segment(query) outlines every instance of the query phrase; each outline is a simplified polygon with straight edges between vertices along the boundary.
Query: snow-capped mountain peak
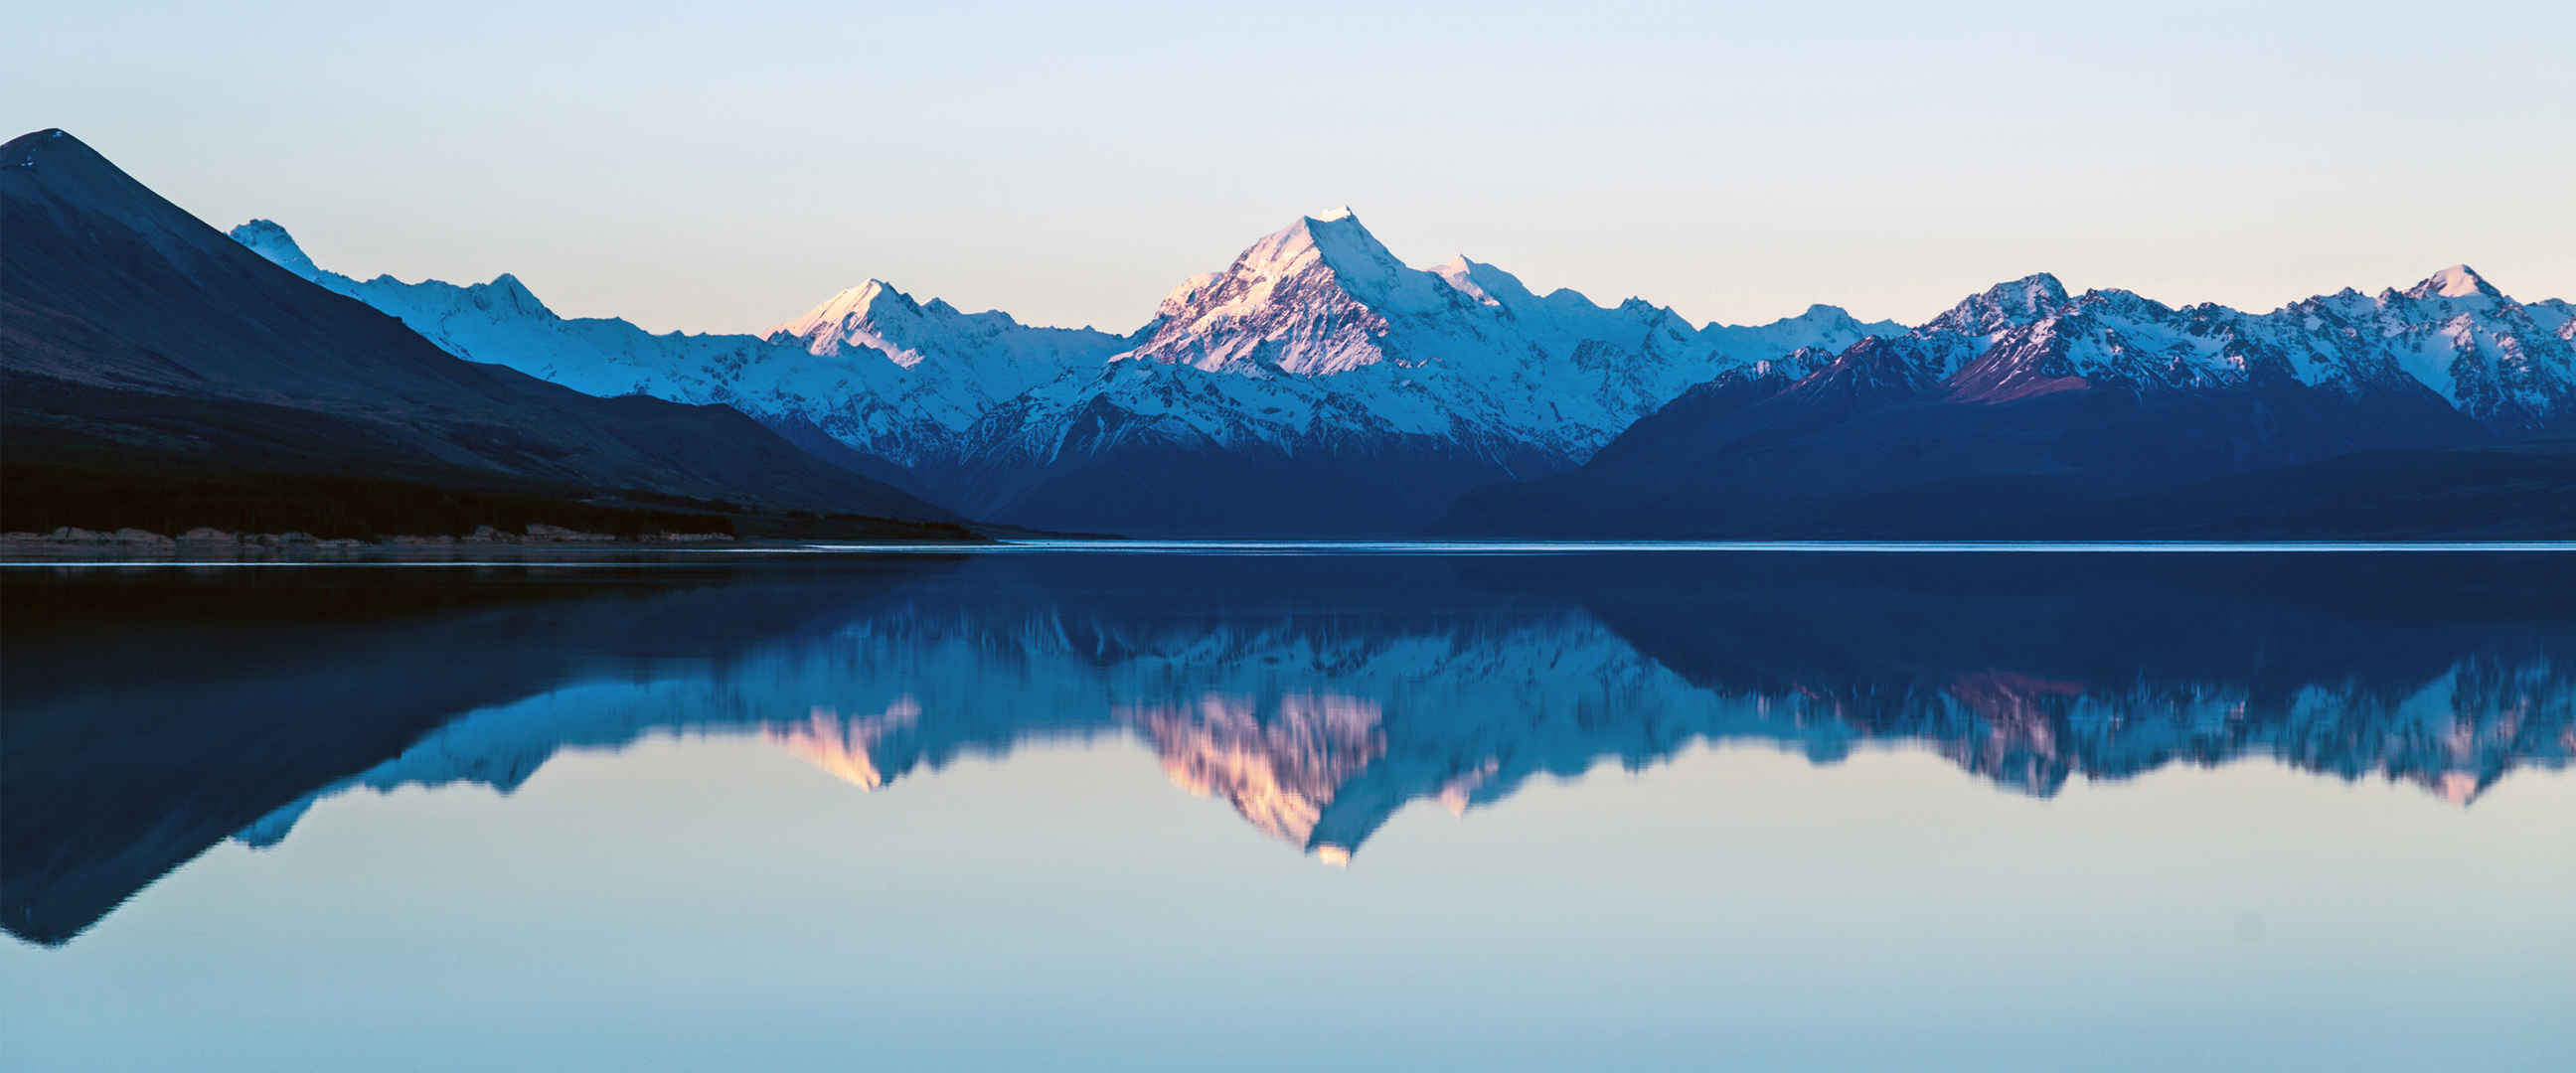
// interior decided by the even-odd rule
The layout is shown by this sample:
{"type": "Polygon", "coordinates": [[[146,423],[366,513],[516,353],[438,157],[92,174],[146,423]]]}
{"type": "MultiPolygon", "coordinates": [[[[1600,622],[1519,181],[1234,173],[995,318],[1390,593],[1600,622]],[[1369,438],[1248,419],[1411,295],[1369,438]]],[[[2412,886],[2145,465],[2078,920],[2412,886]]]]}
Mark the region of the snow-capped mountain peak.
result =
{"type": "Polygon", "coordinates": [[[1167,294],[1158,305],[1154,324],[1167,320],[1185,310],[1203,294],[1226,276],[1224,272],[1207,272],[1191,276],[1167,294]]]}
{"type": "Polygon", "coordinates": [[[2060,281],[2051,274],[2043,272],[2000,283],[1964,300],[1923,327],[1926,332],[1947,331],[1970,335],[1987,335],[2036,321],[2067,304],[2070,297],[2060,281]]]}
{"type": "Polygon", "coordinates": [[[1362,300],[1407,311],[1431,309],[1443,305],[1427,274],[1409,268],[1370,233],[1356,215],[1345,209],[1336,215],[1304,218],[1267,237],[1245,252],[1233,271],[1261,273],[1274,280],[1287,280],[1317,264],[1331,271],[1343,287],[1362,300]]]}
{"type": "Polygon", "coordinates": [[[1877,334],[1901,334],[1902,328],[1893,322],[1863,323],[1842,307],[1817,302],[1798,315],[1783,318],[1760,327],[1776,331],[1794,331],[1826,335],[1851,334],[1858,336],[1877,334]]]}
{"type": "Polygon", "coordinates": [[[2060,308],[2071,307],[2088,312],[2110,312],[2119,314],[2158,317],[2172,316],[2176,312],[2173,308],[2130,290],[2119,288],[2098,288],[2089,290],[2062,304],[2060,308]]]}
{"type": "Polygon", "coordinates": [[[1140,344],[1119,358],[1259,373],[1270,368],[1293,375],[1330,375],[1374,364],[1387,356],[1379,344],[1388,331],[1388,317],[1427,314],[1462,304],[1459,293],[1436,275],[1407,267],[1348,213],[1328,218],[1304,217],[1248,246],[1225,270],[1210,277],[1194,277],[1167,297],[1140,344]]]}
{"type": "Polygon", "coordinates": [[[782,334],[804,343],[811,354],[834,355],[849,347],[864,347],[879,350],[901,367],[910,368],[924,359],[925,353],[893,338],[918,334],[902,331],[918,324],[924,317],[924,306],[884,281],[872,278],[860,285],[840,291],[805,313],[765,333],[774,340],[782,334]]]}
{"type": "Polygon", "coordinates": [[[2467,265],[2459,264],[2441,270],[2403,292],[2404,297],[2419,299],[2432,298],[2470,298],[2479,297],[2502,299],[2502,293],[2467,265]]]}
{"type": "Polygon", "coordinates": [[[1525,301],[1535,298],[1516,277],[1493,266],[1474,261],[1462,253],[1429,269],[1460,292],[1486,306],[1509,306],[1516,299],[1525,301]]]}
{"type": "Polygon", "coordinates": [[[2033,315],[2048,312],[2064,305],[2068,299],[2068,293],[2062,284],[2053,274],[2041,272],[1991,288],[1986,294],[1991,298],[2008,295],[2017,311],[2033,315]]]}
{"type": "Polygon", "coordinates": [[[917,312],[920,305],[884,280],[870,278],[860,285],[840,291],[803,314],[776,327],[773,331],[782,331],[801,338],[825,324],[837,325],[853,317],[872,317],[917,312]]]}
{"type": "Polygon", "coordinates": [[[283,226],[266,219],[253,219],[234,228],[230,234],[233,239],[263,257],[309,280],[319,269],[283,226]]]}
{"type": "Polygon", "coordinates": [[[464,291],[474,302],[483,307],[532,316],[553,317],[552,312],[513,274],[503,273],[488,283],[468,286],[464,291]]]}
{"type": "Polygon", "coordinates": [[[2562,340],[2576,340],[2576,304],[2562,299],[2544,299],[2524,304],[2525,313],[2544,331],[2562,340]]]}
{"type": "MultiPolygon", "coordinates": [[[[816,356],[879,354],[907,372],[926,363],[939,367],[935,375],[927,372],[905,388],[907,394],[925,391],[954,396],[942,409],[954,419],[1104,358],[1124,341],[1099,331],[1024,326],[1005,312],[966,313],[942,299],[919,301],[879,279],[843,291],[766,335],[771,342],[795,345],[816,356]]],[[[927,397],[916,395],[915,402],[927,404],[927,397]]]]}

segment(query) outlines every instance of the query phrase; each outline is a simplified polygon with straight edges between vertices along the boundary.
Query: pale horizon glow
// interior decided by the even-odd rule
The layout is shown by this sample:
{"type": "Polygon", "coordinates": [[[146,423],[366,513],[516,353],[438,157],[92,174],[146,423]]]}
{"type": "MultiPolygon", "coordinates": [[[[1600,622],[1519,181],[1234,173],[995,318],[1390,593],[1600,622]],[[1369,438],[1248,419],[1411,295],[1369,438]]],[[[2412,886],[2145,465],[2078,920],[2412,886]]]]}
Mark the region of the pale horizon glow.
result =
{"type": "Polygon", "coordinates": [[[11,20],[23,44],[0,74],[0,136],[61,126],[214,227],[274,218],[326,269],[478,283],[509,272],[564,316],[621,316],[654,331],[762,331],[865,279],[1034,323],[1131,331],[1170,289],[1318,206],[1348,204],[1403,261],[1425,268],[1459,253],[1516,274],[1539,293],[1569,286],[1606,305],[1638,295],[1698,322],[1764,323],[1820,303],[1912,324],[1997,281],[2050,271],[2074,290],[2120,286],[2175,305],[2211,300],[2254,311],[2335,289],[2403,287],[2462,262],[2517,299],[2574,298],[2576,68],[2560,55],[2576,21],[2561,5],[2497,4],[2457,18],[2396,4],[2172,5],[2110,13],[2051,3],[1928,9],[1872,2],[1730,12],[1625,4],[1567,17],[1476,4],[1397,16],[1319,2],[1290,17],[1177,5],[1074,12],[1003,3],[860,11],[820,4],[457,6],[376,11],[297,0],[144,12],[39,0],[11,20]]]}

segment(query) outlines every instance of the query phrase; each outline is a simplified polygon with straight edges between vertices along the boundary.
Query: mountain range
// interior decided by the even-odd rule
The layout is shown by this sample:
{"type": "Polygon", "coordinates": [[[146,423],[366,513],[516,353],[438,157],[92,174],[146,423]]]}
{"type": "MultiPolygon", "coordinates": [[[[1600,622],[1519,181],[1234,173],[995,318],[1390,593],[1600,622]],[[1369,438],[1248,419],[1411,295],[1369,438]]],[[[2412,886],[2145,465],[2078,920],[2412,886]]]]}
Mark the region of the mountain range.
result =
{"type": "Polygon", "coordinates": [[[356,278],[319,267],[277,223],[252,220],[223,237],[58,130],[7,143],[6,325],[0,325],[11,527],[303,523],[357,532],[463,528],[480,516],[653,528],[804,530],[829,517],[851,530],[963,534],[957,523],[1144,536],[1618,536],[1784,538],[2547,537],[2576,534],[2576,305],[2515,300],[2464,265],[2374,295],[2346,290],[2255,314],[2210,304],[2173,307],[2121,289],[2072,293],[2046,273],[1995,285],[1919,326],[1864,321],[1826,305],[1763,326],[1698,325],[1641,298],[1604,306],[1568,289],[1540,295],[1500,268],[1461,256],[1424,270],[1404,264],[1346,210],[1301,218],[1175,289],[1131,332],[1033,327],[999,311],[972,313],[870,279],[756,335],[651,334],[622,319],[561,318],[510,274],[476,285],[356,278]]]}
{"type": "Polygon", "coordinates": [[[537,523],[629,530],[731,531],[736,519],[845,515],[852,531],[959,536],[952,514],[801,448],[728,407],[584,393],[500,366],[460,360],[375,309],[310,285],[164,200],[67,133],[44,130],[0,145],[0,431],[4,429],[8,525],[15,528],[135,526],[173,534],[198,525],[362,536],[537,523]]]}
{"type": "Polygon", "coordinates": [[[1721,374],[1631,427],[1576,472],[1470,495],[1441,526],[1449,531],[1557,535],[1637,534],[1970,537],[2564,535],[2576,481],[2562,440],[2576,431],[2576,324],[2565,301],[2515,303],[2466,266],[2453,266],[2411,287],[2368,296],[2349,290],[2253,315],[2211,304],[2174,308],[2123,290],[2070,294],[2046,274],[1999,285],[1902,336],[1872,338],[1836,353],[1809,352],[1721,374]]]}
{"type": "Polygon", "coordinates": [[[1404,266],[1347,211],[1301,219],[1249,247],[1223,271],[1188,279],[1133,333],[1027,327],[1003,312],[965,313],[938,299],[923,303],[875,279],[836,295],[763,335],[653,335],[625,321],[559,318],[509,275],[478,285],[353,278],[318,268],[278,224],[257,219],[232,231],[245,246],[329,289],[371,303],[460,357],[508,365],[597,395],[632,394],[732,405],[779,428],[817,431],[885,465],[873,470],[967,516],[1042,528],[1160,534],[1405,532],[1429,523],[1452,498],[1470,488],[1566,470],[1707,373],[1800,347],[1841,346],[1900,326],[1862,323],[1830,306],[1760,327],[1693,326],[1670,310],[1635,299],[1605,308],[1570,290],[1537,296],[1504,271],[1460,257],[1428,271],[1404,266]]]}
{"type": "Polygon", "coordinates": [[[1345,210],[1301,219],[1249,246],[1222,270],[1187,279],[1132,333],[1029,327],[1002,312],[967,313],[871,279],[760,335],[652,335],[624,321],[558,318],[510,275],[477,285],[352,278],[318,268],[279,225],[258,219],[233,230],[236,240],[307,279],[385,310],[456,355],[505,365],[598,395],[634,394],[734,406],[806,443],[819,434],[873,461],[867,471],[965,516],[1039,528],[1155,535],[1545,535],[1906,536],[2157,535],[2141,526],[2357,527],[2354,532],[2566,532],[2570,467],[2556,440],[2576,434],[2576,307],[2563,300],[2516,302],[2464,265],[2374,296],[2348,290],[2253,314],[2213,304],[2173,307],[2121,289],[2072,294],[2046,273],[1995,285],[1919,326],[1863,322],[1830,305],[1762,326],[1697,325],[1641,298],[1606,307],[1568,289],[1539,296],[1506,271],[1462,256],[1425,270],[1406,266],[1345,210]],[[2297,467],[2357,456],[2437,474],[2444,502],[2408,499],[2397,519],[2339,515],[2354,475],[2298,476],[2297,467]],[[2305,504],[2303,517],[2243,518],[2248,504],[2305,504]]]}

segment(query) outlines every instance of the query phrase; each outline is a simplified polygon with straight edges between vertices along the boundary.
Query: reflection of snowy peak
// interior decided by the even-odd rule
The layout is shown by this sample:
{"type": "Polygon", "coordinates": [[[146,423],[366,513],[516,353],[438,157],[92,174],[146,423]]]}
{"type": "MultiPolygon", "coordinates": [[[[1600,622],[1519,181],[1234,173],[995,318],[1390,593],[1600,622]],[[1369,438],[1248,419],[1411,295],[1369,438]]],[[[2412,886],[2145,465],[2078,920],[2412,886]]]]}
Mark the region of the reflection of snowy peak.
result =
{"type": "Polygon", "coordinates": [[[1264,833],[1332,861],[1345,858],[1408,802],[1433,799],[1458,812],[1507,797],[1534,775],[1577,776],[1607,759],[1640,768],[1700,742],[1768,744],[1830,763],[1862,747],[1924,747],[2007,789],[2050,795],[2072,778],[2124,778],[2177,762],[2205,764],[2253,754],[2331,776],[2400,778],[2462,803],[2518,765],[2565,766],[2576,744],[2576,686],[2547,658],[2470,653],[2430,680],[2389,688],[2346,681],[2293,683],[2286,693],[2234,683],[2082,682],[1996,669],[1770,685],[1680,675],[1590,614],[1574,611],[1484,612],[1401,626],[1295,614],[1228,625],[1122,619],[1067,606],[975,611],[930,598],[882,609],[828,632],[717,664],[575,685],[465,715],[376,768],[284,807],[240,835],[248,842],[273,844],[315,800],[349,788],[473,782],[514,789],[559,749],[616,748],[651,735],[762,734],[841,780],[869,790],[965,756],[1000,755],[1025,742],[1119,736],[1144,743],[1176,786],[1227,802],[1264,833]]]}
{"type": "Polygon", "coordinates": [[[1174,783],[1198,795],[1223,797],[1260,830],[1302,848],[1311,846],[1316,826],[1342,786],[1385,752],[1382,709],[1373,701],[1330,694],[1281,695],[1266,713],[1254,699],[1211,693],[1190,702],[1145,705],[1116,711],[1113,716],[1137,727],[1163,758],[1165,770],[1174,783]]]}

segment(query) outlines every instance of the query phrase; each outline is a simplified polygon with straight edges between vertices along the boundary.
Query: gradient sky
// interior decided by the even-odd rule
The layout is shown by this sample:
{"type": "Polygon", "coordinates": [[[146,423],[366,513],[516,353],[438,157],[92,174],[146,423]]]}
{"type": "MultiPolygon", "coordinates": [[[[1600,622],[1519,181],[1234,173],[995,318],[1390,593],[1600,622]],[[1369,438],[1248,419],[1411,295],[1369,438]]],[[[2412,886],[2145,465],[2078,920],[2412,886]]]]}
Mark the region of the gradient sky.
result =
{"type": "Polygon", "coordinates": [[[1911,323],[1998,279],[2053,270],[2072,287],[2123,286],[2169,302],[2214,300],[2257,309],[2334,288],[2403,285],[2462,260],[2519,298],[2576,295],[2576,7],[2564,3],[2418,4],[1941,4],[1607,5],[1572,15],[1476,4],[1401,16],[1314,2],[1264,14],[1209,2],[1093,11],[1023,4],[435,4],[381,11],[344,3],[115,4],[20,0],[9,19],[16,46],[0,73],[0,119],[10,133],[60,125],[211,224],[274,217],[329,269],[469,282],[512,271],[563,314],[624,316],[653,329],[764,329],[867,277],[1035,322],[1133,329],[1168,289],[1298,216],[1347,203],[1403,259],[1425,266],[1458,252],[1607,303],[1637,293],[1700,320],[1766,321],[1820,301],[1911,323]]]}

